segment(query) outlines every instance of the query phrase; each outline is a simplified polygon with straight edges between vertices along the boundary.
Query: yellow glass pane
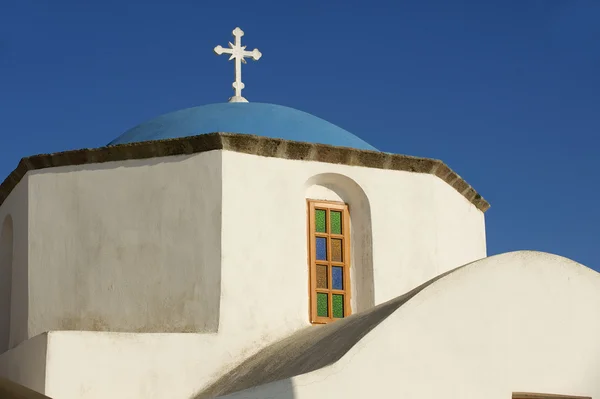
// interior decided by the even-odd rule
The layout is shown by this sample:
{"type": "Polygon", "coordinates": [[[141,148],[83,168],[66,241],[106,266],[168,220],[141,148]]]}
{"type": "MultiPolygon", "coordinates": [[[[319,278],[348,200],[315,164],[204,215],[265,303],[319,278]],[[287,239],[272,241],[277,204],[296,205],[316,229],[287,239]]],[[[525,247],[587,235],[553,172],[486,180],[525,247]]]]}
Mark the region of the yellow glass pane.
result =
{"type": "Polygon", "coordinates": [[[326,289],[328,288],[328,279],[327,266],[325,265],[317,265],[316,268],[316,272],[317,288],[326,289]]]}
{"type": "Polygon", "coordinates": [[[343,243],[342,239],[331,239],[331,260],[337,262],[343,262],[343,243]]]}

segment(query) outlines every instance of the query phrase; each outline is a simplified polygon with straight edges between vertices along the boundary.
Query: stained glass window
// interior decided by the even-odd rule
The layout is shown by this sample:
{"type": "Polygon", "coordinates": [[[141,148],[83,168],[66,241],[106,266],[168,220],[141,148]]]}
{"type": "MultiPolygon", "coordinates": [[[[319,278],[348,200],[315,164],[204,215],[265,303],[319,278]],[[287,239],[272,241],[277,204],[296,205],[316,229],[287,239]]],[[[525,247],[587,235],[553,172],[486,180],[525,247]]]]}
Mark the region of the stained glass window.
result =
{"type": "Polygon", "coordinates": [[[311,311],[311,323],[328,323],[348,316],[351,312],[349,298],[349,265],[347,257],[350,240],[348,228],[349,224],[348,208],[346,204],[320,201],[309,201],[309,252],[311,297],[310,301],[311,311]]]}

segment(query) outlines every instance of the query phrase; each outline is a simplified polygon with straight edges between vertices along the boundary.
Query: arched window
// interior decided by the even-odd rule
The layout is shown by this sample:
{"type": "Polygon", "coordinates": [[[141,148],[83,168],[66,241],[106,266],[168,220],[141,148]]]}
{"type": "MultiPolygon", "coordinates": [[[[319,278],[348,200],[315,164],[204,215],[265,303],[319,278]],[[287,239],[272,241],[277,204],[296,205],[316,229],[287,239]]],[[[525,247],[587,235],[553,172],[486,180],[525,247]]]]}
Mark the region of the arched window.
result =
{"type": "Polygon", "coordinates": [[[309,254],[310,314],[311,322],[319,324],[328,323],[347,316],[351,314],[350,297],[350,239],[349,210],[347,204],[338,202],[318,201],[308,200],[308,240],[309,254]]]}

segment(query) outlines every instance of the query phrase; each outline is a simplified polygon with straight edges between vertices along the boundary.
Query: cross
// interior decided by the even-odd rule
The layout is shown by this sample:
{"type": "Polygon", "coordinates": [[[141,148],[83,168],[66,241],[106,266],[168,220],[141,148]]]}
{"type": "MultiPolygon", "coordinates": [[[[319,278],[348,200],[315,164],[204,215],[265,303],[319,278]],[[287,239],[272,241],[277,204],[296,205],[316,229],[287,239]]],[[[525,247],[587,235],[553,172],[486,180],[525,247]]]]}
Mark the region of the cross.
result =
{"type": "Polygon", "coordinates": [[[232,85],[236,94],[228,100],[231,102],[248,102],[241,94],[242,90],[245,86],[242,81],[241,72],[241,64],[246,62],[245,57],[250,57],[256,61],[260,59],[262,55],[258,49],[254,49],[253,51],[245,51],[246,46],[241,46],[241,38],[245,33],[237,26],[232,33],[235,38],[235,44],[229,43],[229,48],[224,48],[219,45],[214,48],[214,52],[218,55],[225,54],[230,54],[229,60],[235,59],[235,81],[232,85]]]}

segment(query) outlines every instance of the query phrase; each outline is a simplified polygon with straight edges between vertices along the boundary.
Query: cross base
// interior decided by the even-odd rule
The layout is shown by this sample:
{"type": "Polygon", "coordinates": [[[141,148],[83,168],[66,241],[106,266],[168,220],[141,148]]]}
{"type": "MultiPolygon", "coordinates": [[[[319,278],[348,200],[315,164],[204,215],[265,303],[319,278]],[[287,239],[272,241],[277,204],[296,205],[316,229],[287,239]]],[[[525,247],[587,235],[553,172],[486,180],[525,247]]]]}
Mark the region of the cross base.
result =
{"type": "Polygon", "coordinates": [[[241,96],[234,96],[229,99],[229,102],[235,102],[248,103],[248,100],[241,96]]]}

